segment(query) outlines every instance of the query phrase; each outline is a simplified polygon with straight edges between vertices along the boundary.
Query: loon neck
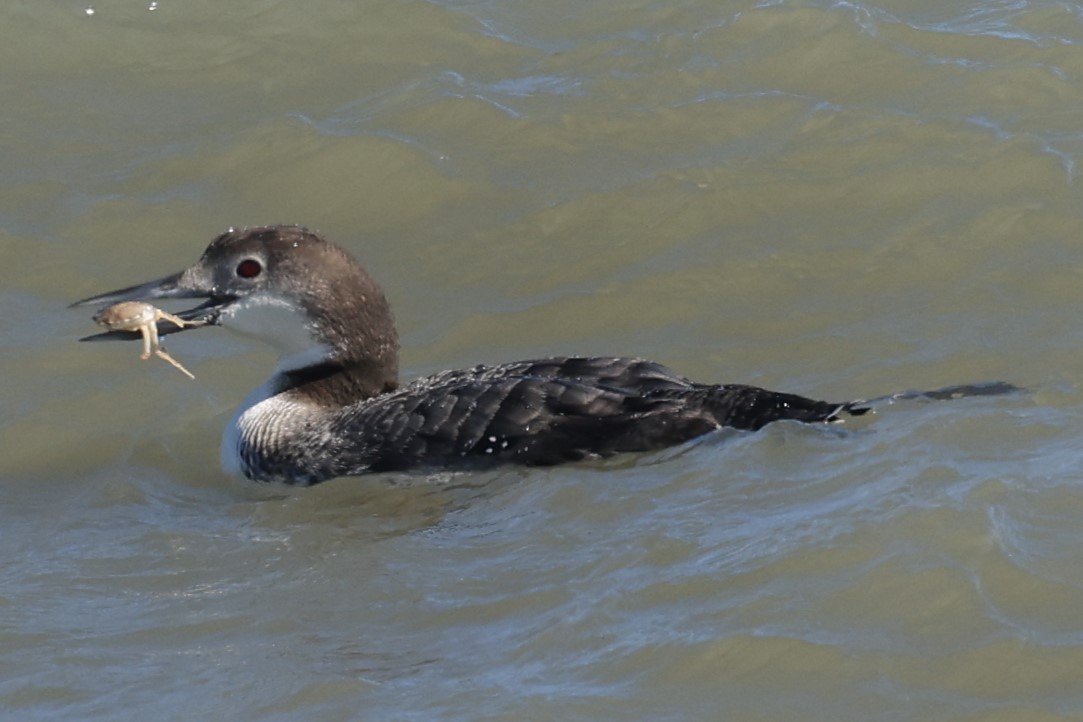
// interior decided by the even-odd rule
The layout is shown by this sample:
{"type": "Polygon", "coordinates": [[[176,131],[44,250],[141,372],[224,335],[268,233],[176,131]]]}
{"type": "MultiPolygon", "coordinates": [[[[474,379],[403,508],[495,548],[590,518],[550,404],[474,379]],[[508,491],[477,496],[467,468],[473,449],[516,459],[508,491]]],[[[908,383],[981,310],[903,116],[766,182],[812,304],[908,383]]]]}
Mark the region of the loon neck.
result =
{"type": "Polygon", "coordinates": [[[398,387],[397,366],[379,362],[374,360],[356,361],[330,360],[300,368],[280,372],[276,377],[275,393],[301,393],[311,401],[323,407],[338,407],[393,391],[398,387]]]}

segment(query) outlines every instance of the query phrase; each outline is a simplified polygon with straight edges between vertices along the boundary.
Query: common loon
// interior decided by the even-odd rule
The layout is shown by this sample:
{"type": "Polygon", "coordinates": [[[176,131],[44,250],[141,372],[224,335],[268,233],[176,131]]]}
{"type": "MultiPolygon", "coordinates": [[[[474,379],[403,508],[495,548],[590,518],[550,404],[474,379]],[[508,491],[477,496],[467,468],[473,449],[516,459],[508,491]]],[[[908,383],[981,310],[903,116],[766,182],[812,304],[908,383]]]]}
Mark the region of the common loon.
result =
{"type": "MultiPolygon", "coordinates": [[[[660,364],[638,358],[555,357],[445,371],[400,386],[398,378],[398,340],[389,304],[379,285],[350,254],[318,233],[300,226],[280,225],[229,230],[213,240],[193,267],[161,279],[84,299],[72,306],[103,305],[132,300],[206,298],[207,302],[176,315],[197,325],[216,325],[269,342],[280,354],[274,375],[246,399],[226,429],[222,445],[222,468],[255,480],[309,486],[335,477],[390,471],[477,468],[499,463],[545,465],[673,446],[723,427],[752,431],[775,421],[832,422],[869,411],[861,402],[831,403],[739,384],[714,385],[692,382],[660,364]]],[[[135,332],[111,331],[91,338],[139,338],[135,332]]],[[[191,329],[162,321],[161,334],[191,329]]]]}

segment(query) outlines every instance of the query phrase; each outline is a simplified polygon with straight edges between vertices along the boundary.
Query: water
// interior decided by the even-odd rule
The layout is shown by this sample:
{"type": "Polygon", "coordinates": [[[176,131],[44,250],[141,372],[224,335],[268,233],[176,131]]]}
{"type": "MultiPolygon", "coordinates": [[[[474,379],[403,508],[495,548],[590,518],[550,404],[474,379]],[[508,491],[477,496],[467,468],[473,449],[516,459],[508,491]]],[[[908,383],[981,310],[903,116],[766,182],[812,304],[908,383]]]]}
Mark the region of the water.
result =
{"type": "Polygon", "coordinates": [[[1081,363],[1083,13],[1071,2],[1014,2],[429,2],[47,2],[1,8],[0,300],[3,304],[0,439],[0,717],[16,720],[551,720],[1054,720],[1083,718],[1083,536],[1081,363]],[[454,476],[349,478],[304,491],[259,488],[220,476],[217,443],[233,407],[272,367],[269,350],[211,329],[168,341],[196,382],[122,344],[76,345],[94,326],[67,302],[184,268],[228,225],[304,222],[343,242],[385,285],[402,331],[404,377],[470,364],[560,353],[637,354],[661,360],[698,379],[750,383],[837,400],[998,378],[1027,386],[1026,395],[896,405],[841,429],[775,425],[760,433],[723,435],[671,452],[562,468],[454,476]]]}

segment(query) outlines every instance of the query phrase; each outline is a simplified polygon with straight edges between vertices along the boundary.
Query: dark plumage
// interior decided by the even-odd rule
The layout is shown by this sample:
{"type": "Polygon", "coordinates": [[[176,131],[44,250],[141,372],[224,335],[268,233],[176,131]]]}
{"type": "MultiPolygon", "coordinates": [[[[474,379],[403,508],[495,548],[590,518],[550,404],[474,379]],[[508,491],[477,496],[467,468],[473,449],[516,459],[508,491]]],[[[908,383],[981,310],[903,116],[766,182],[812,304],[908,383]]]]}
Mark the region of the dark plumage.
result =
{"type": "MultiPolygon", "coordinates": [[[[805,422],[832,422],[842,413],[859,415],[868,410],[850,403],[828,403],[748,386],[695,384],[657,363],[639,359],[560,357],[444,372],[415,381],[398,390],[343,407],[332,424],[332,438],[363,438],[368,442],[357,446],[348,444],[335,451],[335,475],[420,468],[449,468],[509,463],[548,465],[619,453],[659,449],[681,443],[724,426],[753,431],[773,421],[787,419],[805,422]]],[[[310,393],[304,384],[286,395],[310,393]]]]}

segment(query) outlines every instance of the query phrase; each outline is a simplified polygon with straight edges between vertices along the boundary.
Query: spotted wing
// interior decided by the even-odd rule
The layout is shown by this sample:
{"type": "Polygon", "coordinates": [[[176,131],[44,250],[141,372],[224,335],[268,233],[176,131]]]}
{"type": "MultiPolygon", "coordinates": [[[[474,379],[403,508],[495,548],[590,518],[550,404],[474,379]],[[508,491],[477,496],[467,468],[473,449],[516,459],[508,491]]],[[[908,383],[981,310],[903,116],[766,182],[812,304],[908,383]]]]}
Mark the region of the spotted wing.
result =
{"type": "Polygon", "coordinates": [[[419,381],[399,391],[368,402],[343,415],[339,432],[348,436],[351,429],[365,429],[365,435],[375,440],[344,474],[426,467],[475,466],[489,462],[548,464],[672,444],[710,430],[716,425],[698,415],[694,420],[680,419],[684,400],[674,394],[651,397],[651,392],[688,390],[693,385],[662,366],[634,359],[582,358],[557,358],[442,373],[419,381]],[[667,441],[648,439],[651,417],[666,417],[667,441]]]}
{"type": "Polygon", "coordinates": [[[407,469],[476,466],[494,462],[546,465],[630,451],[644,451],[678,444],[725,425],[753,430],[775,420],[828,421],[847,407],[746,386],[708,386],[693,383],[658,364],[637,359],[609,358],[555,358],[442,373],[365,403],[344,413],[335,432],[349,438],[353,430],[362,430],[373,441],[347,460],[346,474],[407,469]]]}

